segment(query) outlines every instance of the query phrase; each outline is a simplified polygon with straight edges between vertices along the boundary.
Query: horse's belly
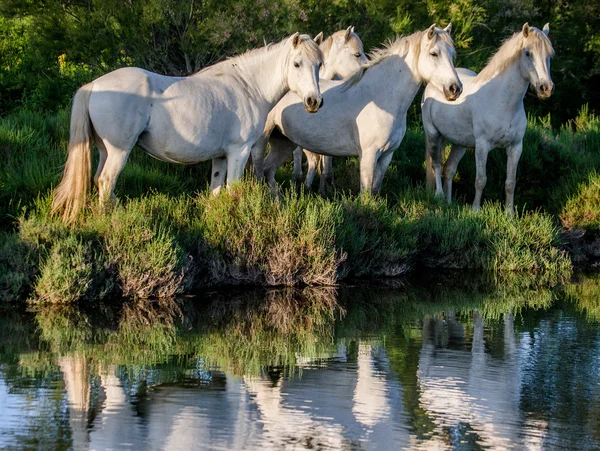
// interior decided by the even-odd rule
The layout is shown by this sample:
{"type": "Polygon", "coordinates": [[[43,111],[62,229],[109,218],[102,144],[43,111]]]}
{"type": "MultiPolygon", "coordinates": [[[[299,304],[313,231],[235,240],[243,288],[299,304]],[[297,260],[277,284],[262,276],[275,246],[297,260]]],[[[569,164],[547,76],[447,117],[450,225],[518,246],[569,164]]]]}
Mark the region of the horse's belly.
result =
{"type": "Polygon", "coordinates": [[[471,148],[475,147],[475,138],[472,125],[468,122],[456,121],[451,120],[440,123],[435,123],[436,127],[444,138],[451,143],[467,148],[471,148]]]}
{"type": "Polygon", "coordinates": [[[160,137],[144,132],[138,141],[138,145],[153,157],[164,161],[185,164],[194,164],[223,155],[223,150],[214,145],[205,146],[204,144],[211,144],[209,138],[206,143],[200,141],[193,143],[179,137],[174,139],[165,140],[160,137]]]}
{"type": "Polygon", "coordinates": [[[305,112],[302,104],[297,104],[285,109],[281,117],[280,126],[284,135],[292,142],[315,153],[330,156],[358,156],[357,144],[354,139],[353,128],[343,120],[335,120],[325,115],[320,111],[310,115],[305,112]]]}

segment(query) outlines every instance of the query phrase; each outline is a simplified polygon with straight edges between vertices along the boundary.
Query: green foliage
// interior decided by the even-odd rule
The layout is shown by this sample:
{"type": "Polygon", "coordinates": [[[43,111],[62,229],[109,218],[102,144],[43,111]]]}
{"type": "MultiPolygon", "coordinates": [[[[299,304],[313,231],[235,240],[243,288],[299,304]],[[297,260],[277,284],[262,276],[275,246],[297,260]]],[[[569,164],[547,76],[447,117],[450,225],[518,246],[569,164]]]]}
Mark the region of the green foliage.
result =
{"type": "Polygon", "coordinates": [[[203,207],[204,224],[203,233],[206,244],[211,250],[211,264],[223,266],[227,273],[218,275],[220,280],[231,278],[255,283],[261,281],[269,285],[318,284],[331,284],[336,282],[336,270],[339,257],[333,245],[336,227],[340,220],[340,207],[320,199],[288,195],[280,202],[273,198],[265,187],[253,182],[246,184],[239,184],[218,196],[202,196],[200,202],[203,207]]]}
{"type": "Polygon", "coordinates": [[[600,233],[600,174],[594,171],[588,175],[587,180],[580,181],[578,180],[570,182],[574,185],[578,185],[572,189],[576,193],[569,198],[562,211],[560,217],[562,224],[568,229],[579,228],[596,234],[600,233]]]}
{"type": "Polygon", "coordinates": [[[26,297],[31,290],[34,283],[38,264],[37,260],[38,256],[34,247],[20,239],[17,235],[0,232],[0,299],[3,302],[14,302],[26,297]]]}
{"type": "Polygon", "coordinates": [[[600,51],[598,30],[600,23],[598,6],[582,0],[542,4],[527,0],[462,0],[451,2],[432,0],[413,2],[406,0],[336,0],[332,2],[284,0],[259,1],[241,0],[155,0],[125,2],[114,0],[63,1],[0,0],[0,113],[22,106],[43,110],[55,110],[67,105],[78,86],[118,67],[135,66],[170,75],[187,75],[227,56],[277,40],[295,31],[328,34],[353,24],[369,50],[378,46],[396,33],[407,34],[435,23],[444,26],[452,21],[458,56],[456,65],[480,71],[493,52],[506,37],[519,30],[526,21],[539,27],[548,21],[557,56],[552,65],[556,90],[552,100],[543,103],[531,97],[527,99],[528,107],[543,115],[552,112],[553,119],[561,123],[574,117],[582,104],[589,103],[593,109],[599,109],[600,99],[595,88],[600,71],[600,51]]]}
{"type": "MultiPolygon", "coordinates": [[[[539,213],[522,213],[510,219],[498,205],[488,204],[478,214],[465,207],[446,207],[417,191],[406,192],[402,206],[393,209],[383,200],[352,198],[327,200],[311,195],[294,196],[288,192],[281,201],[271,197],[267,188],[255,182],[244,182],[217,196],[206,193],[196,198],[176,198],[155,194],[129,201],[109,214],[92,211],[82,217],[78,226],[69,227],[50,217],[48,200],[41,201],[21,224],[18,238],[10,237],[42,257],[26,274],[40,274],[35,284],[33,301],[44,303],[72,303],[79,300],[106,299],[116,294],[135,299],[167,299],[198,286],[249,283],[263,285],[331,285],[348,276],[394,276],[406,273],[417,264],[433,267],[472,269],[491,273],[506,281],[525,274],[525,285],[552,285],[565,282],[572,274],[569,257],[558,250],[558,232],[549,216],[539,213]]],[[[15,268],[29,268],[29,253],[15,252],[15,268]]],[[[15,278],[22,277],[17,269],[15,278]]]]}

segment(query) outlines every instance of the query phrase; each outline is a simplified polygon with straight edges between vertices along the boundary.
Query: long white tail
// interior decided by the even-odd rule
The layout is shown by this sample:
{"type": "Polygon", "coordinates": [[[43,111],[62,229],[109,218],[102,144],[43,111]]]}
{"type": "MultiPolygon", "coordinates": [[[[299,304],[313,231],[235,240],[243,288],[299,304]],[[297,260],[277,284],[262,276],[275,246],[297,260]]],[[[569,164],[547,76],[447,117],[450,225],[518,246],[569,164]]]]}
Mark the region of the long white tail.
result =
{"type": "Polygon", "coordinates": [[[70,125],[70,137],[68,149],[68,156],[65,166],[62,180],[53,193],[52,214],[61,214],[63,222],[72,223],[84,206],[91,187],[91,152],[93,141],[93,132],[88,110],[89,100],[92,90],[92,83],[82,86],[76,93],[73,100],[70,125]]]}

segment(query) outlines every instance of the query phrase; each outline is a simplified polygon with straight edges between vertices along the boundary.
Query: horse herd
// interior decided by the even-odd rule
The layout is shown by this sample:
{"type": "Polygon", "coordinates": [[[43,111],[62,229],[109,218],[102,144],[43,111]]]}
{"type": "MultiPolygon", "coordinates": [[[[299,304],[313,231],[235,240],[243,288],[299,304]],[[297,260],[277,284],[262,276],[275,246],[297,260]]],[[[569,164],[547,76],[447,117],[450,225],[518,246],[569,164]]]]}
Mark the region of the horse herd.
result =
{"type": "Polygon", "coordinates": [[[422,100],[422,115],[426,141],[427,177],[429,185],[450,202],[453,176],[466,148],[475,148],[476,171],[474,208],[478,210],[486,180],[487,153],[498,146],[507,150],[506,209],[512,214],[517,166],[527,122],[522,98],[531,84],[540,98],[548,98],[554,90],[550,75],[550,59],[553,55],[548,23],[540,30],[525,23],[521,30],[507,39],[479,74],[453,66],[455,51],[449,25],[443,29],[435,26],[389,42],[366,59],[361,41],[352,27],[335,33],[324,41],[321,33],[314,38],[296,33],[282,41],[212,65],[189,77],[168,77],[137,68],[122,68],[109,73],[79,88],[73,100],[68,156],[62,181],[54,191],[52,211],[68,223],[75,220],[91,189],[91,151],[94,143],[99,151],[99,163],[94,178],[101,208],[114,201],[114,186],[135,144],[159,160],[187,164],[212,160],[210,191],[216,192],[240,178],[251,154],[255,176],[266,180],[276,193],[275,172],[287,159],[294,155],[294,179],[302,179],[302,148],[309,160],[306,184],[311,185],[317,166],[322,163],[321,190],[332,177],[332,156],[359,156],[361,193],[378,193],[392,156],[405,135],[407,111],[422,84],[427,85],[422,100]],[[442,150],[445,140],[453,144],[442,171],[442,150]]]}

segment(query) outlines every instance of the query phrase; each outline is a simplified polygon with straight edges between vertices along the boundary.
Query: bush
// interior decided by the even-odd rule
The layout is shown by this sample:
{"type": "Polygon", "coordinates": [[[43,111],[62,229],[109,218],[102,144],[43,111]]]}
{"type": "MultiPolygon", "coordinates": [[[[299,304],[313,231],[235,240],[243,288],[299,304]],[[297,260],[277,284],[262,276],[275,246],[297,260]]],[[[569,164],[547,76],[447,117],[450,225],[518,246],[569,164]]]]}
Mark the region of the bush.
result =
{"type": "Polygon", "coordinates": [[[571,229],[579,228],[595,234],[600,234],[600,174],[594,171],[588,175],[587,180],[581,181],[577,179],[571,181],[572,190],[575,194],[570,197],[561,211],[560,218],[564,228],[571,229]]]}

